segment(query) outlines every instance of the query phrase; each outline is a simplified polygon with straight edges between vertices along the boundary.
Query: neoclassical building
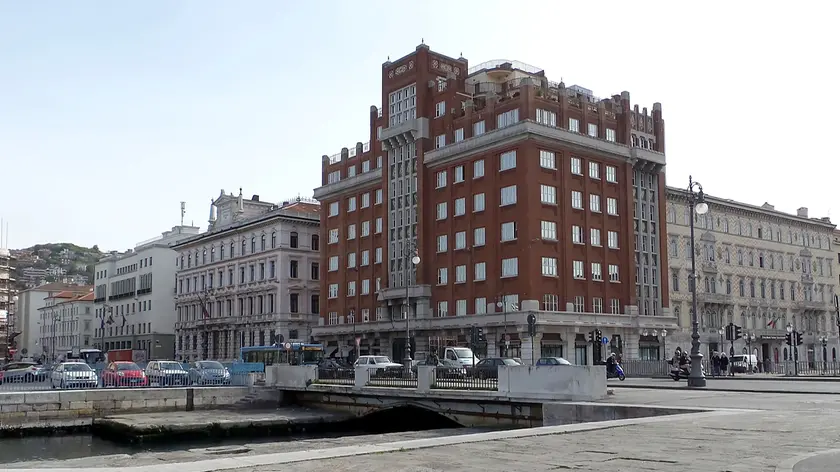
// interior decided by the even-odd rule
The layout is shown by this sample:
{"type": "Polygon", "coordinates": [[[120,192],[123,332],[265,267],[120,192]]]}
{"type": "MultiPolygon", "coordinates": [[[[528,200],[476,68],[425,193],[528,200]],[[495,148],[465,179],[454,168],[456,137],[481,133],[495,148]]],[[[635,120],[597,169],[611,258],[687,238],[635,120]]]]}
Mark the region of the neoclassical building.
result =
{"type": "MultiPolygon", "coordinates": [[[[834,321],[834,298],[838,282],[835,265],[837,256],[832,237],[835,226],[828,218],[809,218],[807,208],[798,208],[796,216],[780,212],[768,203],[757,206],[705,195],[710,211],[704,215],[695,215],[695,245],[699,323],[703,355],[707,355],[716,350],[730,351],[731,345],[723,339],[719,329],[731,322],[742,327],[744,335],[755,336],[751,350],[760,358],[776,362],[785,360],[789,353],[784,341],[788,322],[803,334],[803,344],[799,349],[799,360],[823,360],[821,337],[828,337],[826,353],[829,361],[838,358],[838,328],[834,321]]],[[[669,335],[668,346],[690,348],[691,295],[688,281],[691,268],[689,219],[691,215],[686,190],[667,187],[667,207],[668,267],[670,272],[671,306],[682,328],[680,332],[669,335]]],[[[744,339],[734,343],[735,353],[746,353],[746,343],[744,339]]]]}
{"type": "Polygon", "coordinates": [[[255,195],[250,199],[244,199],[241,190],[239,195],[221,193],[212,203],[208,231],[173,246],[178,254],[175,280],[176,340],[176,358],[180,360],[210,359],[228,361],[236,359],[242,346],[267,345],[288,340],[310,340],[312,326],[318,324],[320,267],[319,262],[319,204],[299,199],[278,205],[262,201],[255,195]]]}

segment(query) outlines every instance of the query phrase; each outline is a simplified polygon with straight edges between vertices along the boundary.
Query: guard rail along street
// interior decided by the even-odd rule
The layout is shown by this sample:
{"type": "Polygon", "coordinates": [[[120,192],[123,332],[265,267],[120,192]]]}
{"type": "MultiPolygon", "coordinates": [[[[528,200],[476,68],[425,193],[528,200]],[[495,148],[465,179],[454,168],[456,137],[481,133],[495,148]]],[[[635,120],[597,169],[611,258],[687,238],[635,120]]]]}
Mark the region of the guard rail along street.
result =
{"type": "Polygon", "coordinates": [[[309,390],[342,388],[350,390],[389,389],[403,389],[424,392],[465,391],[494,393],[500,396],[521,396],[537,398],[548,398],[556,400],[591,401],[605,398],[607,389],[605,366],[500,366],[494,371],[467,368],[441,367],[418,365],[407,371],[403,368],[385,369],[371,369],[361,366],[350,369],[319,369],[316,365],[307,366],[272,365],[266,367],[265,385],[286,390],[309,390]]]}

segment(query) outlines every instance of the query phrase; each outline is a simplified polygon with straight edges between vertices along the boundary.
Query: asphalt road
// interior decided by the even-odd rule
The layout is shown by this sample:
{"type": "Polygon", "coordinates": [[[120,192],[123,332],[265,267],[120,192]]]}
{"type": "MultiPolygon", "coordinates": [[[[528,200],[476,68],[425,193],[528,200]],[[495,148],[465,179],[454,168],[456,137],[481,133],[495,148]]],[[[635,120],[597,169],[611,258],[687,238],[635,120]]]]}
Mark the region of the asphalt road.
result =
{"type": "MultiPolygon", "coordinates": [[[[840,394],[840,382],[825,382],[786,380],[773,380],[765,379],[759,380],[741,379],[737,378],[724,380],[708,380],[705,390],[716,391],[794,393],[811,393],[818,394],[835,393],[840,394]]],[[[683,380],[676,382],[670,379],[658,379],[628,378],[623,382],[616,379],[610,379],[607,384],[611,388],[645,388],[668,389],[679,389],[686,390],[688,381],[683,380]]]]}

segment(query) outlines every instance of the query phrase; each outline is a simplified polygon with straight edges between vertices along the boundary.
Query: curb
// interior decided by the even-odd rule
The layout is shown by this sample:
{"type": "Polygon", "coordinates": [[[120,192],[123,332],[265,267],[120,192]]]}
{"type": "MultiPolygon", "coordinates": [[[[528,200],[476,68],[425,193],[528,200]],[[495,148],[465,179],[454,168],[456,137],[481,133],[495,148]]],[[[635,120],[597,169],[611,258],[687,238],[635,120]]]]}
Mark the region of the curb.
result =
{"type": "Polygon", "coordinates": [[[653,385],[630,385],[610,385],[611,388],[620,389],[646,389],[669,390],[680,390],[684,391],[688,390],[726,392],[741,393],[756,393],[763,394],[767,393],[774,394],[788,394],[795,395],[799,394],[818,395],[839,395],[840,391],[835,392],[817,391],[795,391],[776,389],[759,390],[742,388],[738,389],[733,389],[709,387],[691,388],[683,385],[677,386],[653,385]]]}
{"type": "Polygon", "coordinates": [[[775,469],[775,472],[793,472],[796,465],[806,460],[823,455],[832,454],[840,452],[840,449],[831,449],[829,450],[822,450],[789,458],[779,463],[775,469]]]}
{"type": "MultiPolygon", "coordinates": [[[[719,377],[706,377],[707,381],[731,381],[735,380],[760,381],[766,381],[803,382],[835,382],[840,383],[840,375],[836,376],[806,377],[808,376],[789,376],[781,375],[774,377],[761,376],[761,377],[745,375],[730,377],[732,376],[719,377]]],[[[667,376],[628,376],[628,378],[643,379],[671,379],[667,376]]]]}

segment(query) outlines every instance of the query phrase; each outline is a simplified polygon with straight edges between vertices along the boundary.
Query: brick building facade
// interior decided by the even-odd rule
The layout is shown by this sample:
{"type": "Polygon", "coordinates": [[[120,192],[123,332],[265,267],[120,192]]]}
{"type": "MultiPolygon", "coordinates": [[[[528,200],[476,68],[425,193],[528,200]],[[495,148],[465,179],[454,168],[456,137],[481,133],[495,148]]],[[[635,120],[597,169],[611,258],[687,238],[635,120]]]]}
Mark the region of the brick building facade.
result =
{"type": "Polygon", "coordinates": [[[483,326],[487,342],[478,355],[512,355],[528,360],[533,356],[558,355],[586,364],[612,350],[631,358],[637,354],[640,332],[677,327],[668,307],[668,280],[659,269],[665,265],[664,191],[664,125],[659,103],[649,112],[631,104],[628,91],[600,101],[586,88],[548,81],[543,70],[511,60],[489,61],[470,69],[466,59],[443,56],[422,45],[411,54],[382,66],[382,108],[371,107],[369,141],[323,159],[322,186],[314,191],[322,206],[322,249],[321,322],[314,334],[344,356],[358,341],[361,353],[390,355],[400,360],[408,336],[416,359],[437,346],[466,343],[470,326],[483,326]],[[587,332],[598,327],[611,345],[606,349],[595,349],[585,341],[587,332]],[[528,314],[538,316],[538,335],[532,339],[526,335],[528,314]]]}

